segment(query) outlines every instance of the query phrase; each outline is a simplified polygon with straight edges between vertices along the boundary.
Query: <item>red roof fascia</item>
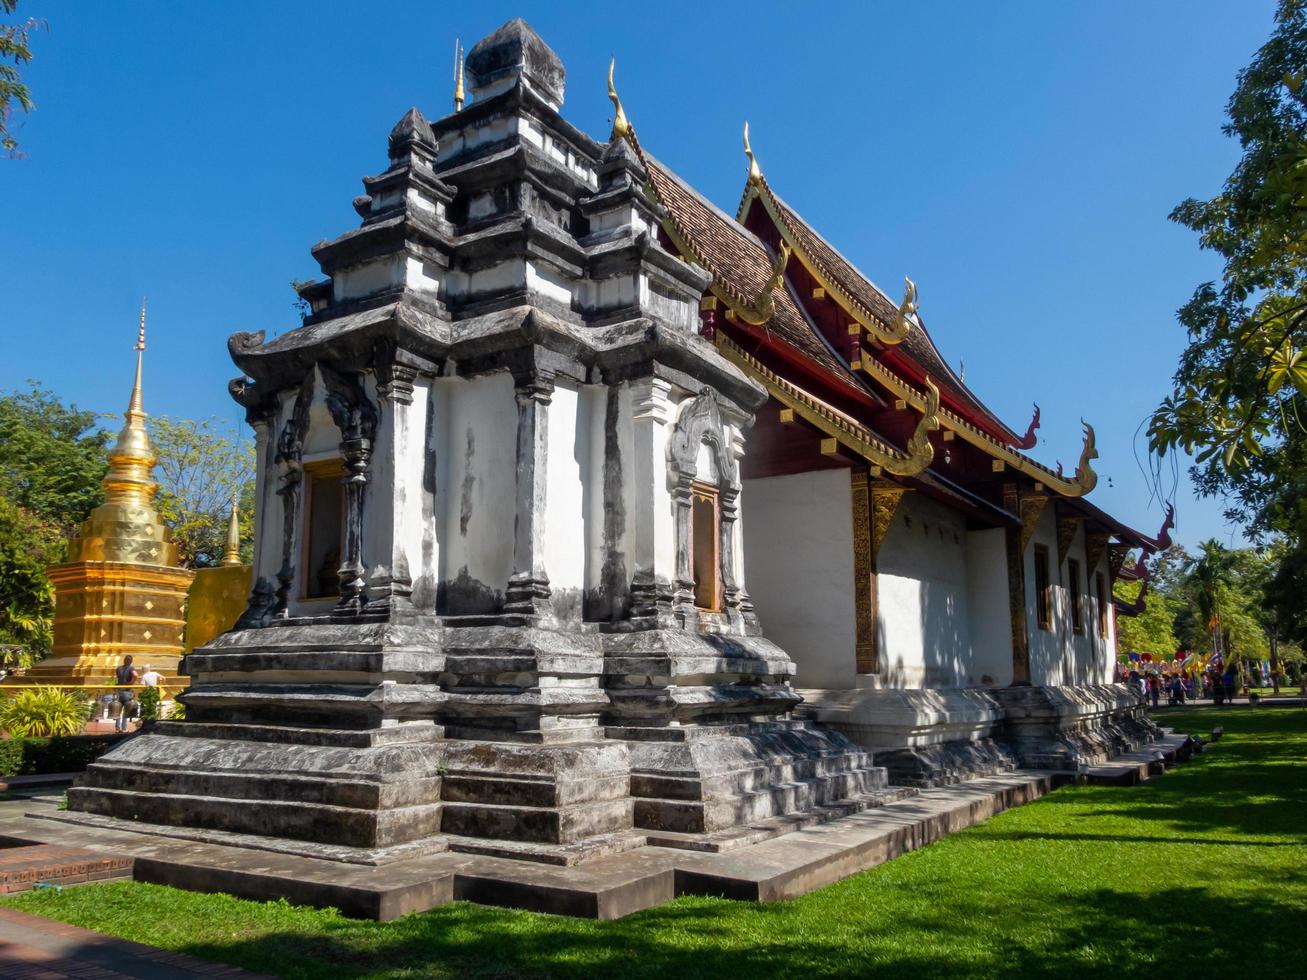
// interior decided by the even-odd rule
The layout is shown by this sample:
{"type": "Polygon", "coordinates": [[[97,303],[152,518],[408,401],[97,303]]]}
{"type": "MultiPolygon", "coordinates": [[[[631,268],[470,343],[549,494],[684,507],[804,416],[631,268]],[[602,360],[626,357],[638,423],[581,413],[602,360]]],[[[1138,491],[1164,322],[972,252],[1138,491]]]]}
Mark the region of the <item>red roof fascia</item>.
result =
{"type": "Polygon", "coordinates": [[[824,367],[811,360],[785,342],[773,336],[763,327],[756,327],[739,321],[731,322],[720,317],[715,328],[724,332],[750,354],[755,354],[762,349],[799,371],[813,387],[811,391],[837,407],[841,407],[851,402],[865,408],[880,409],[884,405],[869,392],[843,384],[834,384],[830,372],[824,367]]]}

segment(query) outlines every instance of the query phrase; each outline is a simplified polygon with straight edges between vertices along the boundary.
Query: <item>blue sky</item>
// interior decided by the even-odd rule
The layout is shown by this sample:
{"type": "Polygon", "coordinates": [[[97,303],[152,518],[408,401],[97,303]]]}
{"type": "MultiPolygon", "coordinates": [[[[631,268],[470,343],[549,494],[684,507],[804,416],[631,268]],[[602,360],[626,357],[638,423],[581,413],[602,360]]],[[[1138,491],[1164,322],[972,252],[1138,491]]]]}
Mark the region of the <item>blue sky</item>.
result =
{"type": "MultiPolygon", "coordinates": [[[[224,343],[234,330],[286,331],[297,323],[289,282],[318,273],[308,248],[358,223],[350,204],[362,175],[384,170],[388,130],[411,104],[435,118],[450,110],[453,38],[471,45],[510,17],[524,16],[560,55],[569,71],[564,115],[594,136],[606,138],[610,117],[604,79],[610,53],[617,55],[619,92],[644,145],[729,211],[735,210],[746,171],[738,134],[747,117],[755,150],[773,186],[892,296],[907,274],[919,284],[923,316],[947,359],[965,363],[967,382],[1019,432],[1037,401],[1044,419],[1038,458],[1075,465],[1082,415],[1097,426],[1101,479],[1094,502],[1151,534],[1162,513],[1135,461],[1144,446],[1135,429],[1165,392],[1184,338],[1173,311],[1220,266],[1165,216],[1181,198],[1216,194],[1238,157],[1238,146],[1219,131],[1236,75],[1273,28],[1271,0],[1060,3],[601,4],[479,3],[21,3],[18,13],[46,19],[26,75],[38,107],[18,131],[26,159],[0,162],[1,390],[34,377],[83,407],[119,413],[126,404],[140,295],[150,296],[146,399],[151,413],[240,420],[225,388],[234,373],[224,343]]],[[[1196,501],[1183,475],[1177,494],[1180,542],[1232,537],[1217,501],[1196,501]]]]}

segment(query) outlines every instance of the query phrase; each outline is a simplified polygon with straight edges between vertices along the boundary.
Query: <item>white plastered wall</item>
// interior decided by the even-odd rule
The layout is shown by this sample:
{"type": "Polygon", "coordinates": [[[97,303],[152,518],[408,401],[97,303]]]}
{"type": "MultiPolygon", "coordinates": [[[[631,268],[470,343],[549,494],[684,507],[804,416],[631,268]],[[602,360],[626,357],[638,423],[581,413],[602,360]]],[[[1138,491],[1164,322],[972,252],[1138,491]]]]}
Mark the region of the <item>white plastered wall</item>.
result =
{"type": "Polygon", "coordinates": [[[557,609],[569,619],[579,618],[590,547],[586,502],[590,497],[595,480],[592,446],[593,431],[591,422],[596,400],[593,389],[567,387],[560,383],[554,390],[548,410],[548,452],[546,472],[547,497],[544,536],[544,564],[557,609]]]}
{"type": "Polygon", "coordinates": [[[846,468],[747,480],[740,495],[744,535],[743,560],[747,585],[765,635],[791,655],[798,667],[796,683],[805,688],[852,688],[855,682],[855,621],[850,477],[846,468]]]}
{"type": "Polygon", "coordinates": [[[972,656],[970,668],[971,682],[981,686],[1010,685],[1013,676],[1011,619],[1006,549],[1006,531],[1000,527],[966,532],[966,569],[968,606],[970,615],[972,656]]]}
{"type": "Polygon", "coordinates": [[[919,493],[905,493],[879,551],[877,562],[880,630],[880,678],[889,687],[964,687],[976,681],[972,661],[971,620],[969,609],[966,526],[962,516],[919,493]]]}
{"type": "Polygon", "coordinates": [[[439,556],[440,580],[453,596],[461,594],[460,588],[478,584],[491,592],[502,593],[513,570],[513,532],[516,510],[516,465],[517,409],[512,376],[507,372],[498,372],[469,379],[449,378],[438,380],[434,393],[436,426],[441,444],[437,452],[437,502],[440,525],[437,537],[442,543],[439,556]]]}

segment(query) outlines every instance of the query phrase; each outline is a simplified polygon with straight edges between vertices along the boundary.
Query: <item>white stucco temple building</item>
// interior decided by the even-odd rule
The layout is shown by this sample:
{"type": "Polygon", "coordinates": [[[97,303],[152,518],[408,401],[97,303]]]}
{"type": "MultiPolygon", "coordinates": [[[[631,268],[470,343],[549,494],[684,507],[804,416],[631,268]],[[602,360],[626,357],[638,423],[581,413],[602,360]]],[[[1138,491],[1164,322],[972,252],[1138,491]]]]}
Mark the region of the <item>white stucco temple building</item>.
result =
{"type": "Polygon", "coordinates": [[[72,810],[387,854],[431,846],[566,864],[653,842],[688,849],[704,836],[791,813],[857,811],[918,788],[1014,767],[1074,768],[1146,741],[1154,730],[1114,676],[1113,580],[1129,550],[1159,545],[1093,506],[1093,429],[1071,474],[1033,459],[1035,422],[1019,437],[950,370],[918,315],[914,288],[892,301],[779,197],[748,148],[742,201],[733,216],[714,206],[643,147],[609,77],[616,122],[602,143],[563,118],[565,74],[560,58],[520,19],[475,45],[465,61],[472,99],[437,121],[411,108],[390,132],[385,167],[353,202],[359,225],[312,248],[323,276],[299,289],[310,310],[302,323],[268,341],[263,332],[236,334],[228,346],[241,375],[231,386],[257,434],[258,481],[253,595],[236,629],[187,655],[187,721],[164,724],[103,757],[68,797],[72,810]]]}

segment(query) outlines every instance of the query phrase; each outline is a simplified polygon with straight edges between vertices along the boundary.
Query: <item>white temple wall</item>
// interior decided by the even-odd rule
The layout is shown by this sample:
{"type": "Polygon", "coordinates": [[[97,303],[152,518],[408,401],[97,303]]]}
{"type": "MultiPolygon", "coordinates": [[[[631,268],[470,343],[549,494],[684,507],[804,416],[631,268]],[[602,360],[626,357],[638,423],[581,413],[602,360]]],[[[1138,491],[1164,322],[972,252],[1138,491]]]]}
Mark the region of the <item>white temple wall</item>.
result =
{"type": "MultiPolygon", "coordinates": [[[[413,588],[412,600],[419,609],[434,611],[435,587],[439,542],[435,532],[433,515],[430,510],[434,502],[432,493],[426,485],[427,457],[425,442],[426,421],[431,407],[432,384],[430,379],[418,378],[414,385],[411,404],[405,408],[406,422],[403,443],[396,467],[399,483],[396,542],[408,568],[408,576],[413,588]]],[[[364,547],[368,550],[368,539],[365,532],[364,547]]],[[[374,497],[369,505],[380,503],[374,497]]],[[[376,541],[377,545],[385,546],[385,541],[376,541]]]]}
{"type": "Polygon", "coordinates": [[[852,688],[855,683],[855,628],[853,552],[850,477],[844,468],[747,480],[741,495],[741,514],[744,531],[743,559],[745,578],[765,635],[791,655],[798,667],[796,683],[805,688],[852,688]]]}
{"type": "Polygon", "coordinates": [[[1009,685],[1013,675],[1011,621],[1006,550],[1006,531],[1000,527],[966,532],[966,577],[972,653],[970,670],[971,684],[982,686],[1009,685]]]}
{"type": "Polygon", "coordinates": [[[880,672],[883,683],[891,687],[955,687],[969,684],[972,674],[965,520],[954,511],[921,494],[905,493],[880,549],[877,561],[879,598],[880,672]]]}
{"type": "Polygon", "coordinates": [[[586,565],[589,540],[585,504],[588,487],[593,479],[592,467],[590,413],[594,399],[583,398],[581,392],[560,383],[555,387],[548,410],[548,452],[546,470],[547,497],[544,536],[544,567],[549,579],[556,611],[565,619],[579,619],[586,578],[586,565]]]}
{"type": "Polygon", "coordinates": [[[517,411],[513,377],[506,370],[469,379],[457,378],[441,379],[434,415],[442,432],[442,446],[437,459],[437,503],[443,501],[437,538],[442,542],[439,558],[441,584],[446,594],[446,607],[451,613],[493,610],[493,594],[501,595],[513,570],[513,533],[516,511],[516,461],[517,411]]]}

